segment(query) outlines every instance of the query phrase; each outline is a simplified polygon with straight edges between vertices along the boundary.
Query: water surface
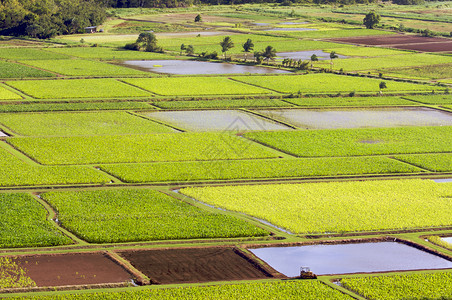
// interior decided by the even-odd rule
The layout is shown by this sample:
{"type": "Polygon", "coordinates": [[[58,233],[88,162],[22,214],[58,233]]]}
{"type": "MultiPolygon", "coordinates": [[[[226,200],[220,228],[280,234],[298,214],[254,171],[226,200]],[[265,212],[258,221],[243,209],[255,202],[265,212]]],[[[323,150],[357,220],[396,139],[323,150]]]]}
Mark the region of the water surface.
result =
{"type": "Polygon", "coordinates": [[[426,108],[408,107],[406,108],[393,108],[351,109],[291,109],[269,110],[258,110],[259,113],[269,116],[277,120],[287,122],[301,128],[312,129],[360,128],[377,127],[421,126],[452,126],[452,114],[447,112],[426,108]]]}
{"type": "MultiPolygon", "coordinates": [[[[322,51],[323,50],[310,50],[312,51],[307,51],[287,52],[279,52],[277,53],[277,57],[284,58],[289,58],[299,60],[297,59],[306,60],[310,60],[311,56],[315,54],[319,60],[329,60],[330,58],[330,53],[322,51]]],[[[348,57],[346,56],[335,54],[339,57],[336,59],[343,59],[348,57]]]]}
{"type": "Polygon", "coordinates": [[[319,275],[393,271],[402,270],[441,269],[452,268],[452,262],[435,255],[420,250],[404,244],[393,242],[379,242],[377,243],[364,243],[329,245],[316,245],[292,247],[273,247],[253,249],[249,250],[276,270],[289,277],[294,277],[300,275],[300,267],[309,267],[313,273],[319,275]]]}
{"type": "Polygon", "coordinates": [[[452,244],[452,237],[442,237],[441,239],[447,242],[448,243],[452,244]]]}
{"type": "Polygon", "coordinates": [[[122,65],[139,69],[145,71],[167,74],[187,75],[192,74],[236,74],[253,73],[257,74],[278,73],[290,73],[286,71],[263,67],[231,64],[227,63],[219,63],[199,61],[175,60],[139,60],[135,61],[124,61],[122,65]]]}
{"type": "Polygon", "coordinates": [[[221,131],[225,130],[229,131],[266,130],[273,130],[290,129],[290,128],[281,124],[273,122],[252,114],[244,112],[232,110],[199,110],[195,111],[161,111],[142,113],[151,118],[185,129],[195,131],[221,131]]]}

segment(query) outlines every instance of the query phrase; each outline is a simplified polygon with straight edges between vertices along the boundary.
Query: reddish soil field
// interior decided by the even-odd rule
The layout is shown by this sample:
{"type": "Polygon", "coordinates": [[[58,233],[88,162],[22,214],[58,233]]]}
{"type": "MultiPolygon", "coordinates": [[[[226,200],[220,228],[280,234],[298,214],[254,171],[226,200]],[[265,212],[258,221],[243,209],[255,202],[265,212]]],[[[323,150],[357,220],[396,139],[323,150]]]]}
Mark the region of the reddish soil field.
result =
{"type": "Polygon", "coordinates": [[[26,275],[36,282],[38,287],[47,287],[73,285],[103,284],[114,283],[130,282],[132,275],[116,263],[105,254],[101,253],[77,253],[75,254],[56,254],[28,256],[18,256],[15,261],[23,268],[27,270],[26,275]]]}
{"type": "Polygon", "coordinates": [[[367,45],[380,46],[387,46],[399,49],[409,50],[413,50],[429,52],[452,52],[452,40],[443,38],[426,37],[405,35],[395,35],[391,36],[362,37],[332,39],[333,41],[350,43],[355,44],[367,45]]]}
{"type": "Polygon", "coordinates": [[[391,46],[394,48],[398,49],[411,50],[427,52],[452,52],[452,40],[451,42],[435,43],[412,44],[399,45],[391,46]]]}
{"type": "Polygon", "coordinates": [[[167,249],[163,250],[157,249],[151,250],[129,251],[119,253],[121,256],[130,261],[133,266],[142,272],[147,276],[155,283],[167,284],[174,283],[203,282],[213,281],[232,280],[259,279],[273,277],[258,266],[257,267],[247,259],[236,253],[234,249],[230,248],[186,248],[184,249],[167,249]]]}

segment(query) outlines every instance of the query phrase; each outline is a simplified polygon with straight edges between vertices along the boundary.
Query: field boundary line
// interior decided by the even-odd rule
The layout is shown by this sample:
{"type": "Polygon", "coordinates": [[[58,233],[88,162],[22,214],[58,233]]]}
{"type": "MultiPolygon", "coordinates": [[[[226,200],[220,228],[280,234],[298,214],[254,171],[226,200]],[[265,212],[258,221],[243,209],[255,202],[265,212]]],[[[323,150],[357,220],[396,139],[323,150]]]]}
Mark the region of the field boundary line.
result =
{"type": "Polygon", "coordinates": [[[0,142],[0,147],[7,151],[9,153],[25,163],[29,165],[33,165],[43,167],[44,165],[30,156],[18,149],[12,145],[6,140],[4,142],[0,142]]]}
{"type": "Polygon", "coordinates": [[[52,225],[53,226],[58,229],[58,231],[62,233],[68,237],[76,244],[73,245],[84,245],[89,244],[85,241],[84,241],[59,224],[59,222],[57,222],[58,216],[58,214],[56,210],[48,203],[43,199],[41,197],[39,193],[31,193],[31,194],[36,201],[37,201],[46,209],[47,213],[47,219],[52,225]]]}
{"type": "MultiPolygon", "coordinates": [[[[278,94],[290,94],[288,93],[279,91],[265,87],[260,86],[256,84],[253,84],[242,81],[236,78],[234,78],[228,77],[229,80],[233,81],[247,85],[257,87],[266,90],[273,91],[271,92],[276,92],[278,94]]],[[[243,77],[249,76],[247,75],[243,75],[243,77]]],[[[265,75],[260,75],[263,77],[265,77],[265,75]]],[[[239,77],[241,76],[237,76],[235,77],[239,77]]],[[[291,75],[294,76],[296,75],[291,75]]]]}
{"type": "MultiPolygon", "coordinates": [[[[141,90],[151,94],[151,95],[158,96],[164,96],[166,95],[158,94],[156,93],[133,84],[129,83],[123,80],[128,78],[115,78],[116,81],[121,82],[130,86],[141,90]]],[[[152,77],[150,78],[147,77],[145,78],[152,79],[152,77]]]]}
{"type": "MultiPolygon", "coordinates": [[[[245,108],[239,108],[236,110],[240,110],[251,114],[273,122],[279,124],[281,124],[288,127],[292,129],[299,129],[299,127],[297,127],[287,122],[278,120],[266,115],[262,114],[259,112],[245,108]]],[[[288,108],[291,109],[297,109],[297,107],[292,107],[294,108],[288,108]]],[[[274,110],[277,111],[278,109],[274,110]]]]}
{"type": "MultiPolygon", "coordinates": [[[[127,111],[127,113],[133,116],[141,118],[148,121],[162,125],[176,130],[180,132],[187,132],[188,130],[180,128],[176,126],[169,124],[166,123],[162,121],[154,119],[150,117],[145,116],[135,112],[136,111],[127,111]]],[[[159,110],[161,110],[160,108],[159,110]]]]}
{"type": "Polygon", "coordinates": [[[323,284],[341,292],[342,293],[350,296],[351,297],[355,299],[362,300],[367,300],[367,298],[344,287],[340,285],[336,284],[332,282],[328,278],[324,278],[320,277],[317,279],[323,284]]]}

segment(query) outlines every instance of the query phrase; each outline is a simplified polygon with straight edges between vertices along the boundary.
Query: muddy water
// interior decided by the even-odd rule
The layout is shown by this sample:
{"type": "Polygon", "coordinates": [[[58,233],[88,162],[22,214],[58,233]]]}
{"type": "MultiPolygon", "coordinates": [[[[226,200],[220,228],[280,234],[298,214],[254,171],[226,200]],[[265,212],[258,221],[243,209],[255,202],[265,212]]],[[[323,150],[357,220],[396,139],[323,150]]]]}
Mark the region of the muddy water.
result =
{"type": "Polygon", "coordinates": [[[150,118],[174,125],[174,126],[194,131],[221,131],[226,130],[230,131],[263,130],[272,130],[291,129],[285,126],[248,113],[231,110],[200,110],[198,111],[170,111],[148,112],[143,114],[150,118]]]}
{"type": "Polygon", "coordinates": [[[318,275],[392,271],[399,270],[438,269],[452,268],[452,262],[442,258],[403,244],[394,242],[381,242],[377,243],[364,243],[332,245],[319,245],[292,247],[275,247],[252,249],[249,250],[258,257],[269,264],[273,268],[287,276],[292,277],[299,275],[300,267],[310,267],[311,271],[318,275]]]}
{"type": "Polygon", "coordinates": [[[374,109],[335,109],[323,110],[313,109],[292,109],[270,110],[259,110],[258,112],[281,121],[287,122],[301,128],[312,129],[358,128],[375,127],[421,126],[452,126],[452,114],[437,110],[425,108],[376,108],[374,109]]]}
{"type": "Polygon", "coordinates": [[[254,73],[258,74],[277,73],[290,73],[286,71],[263,67],[240,65],[225,63],[218,63],[198,61],[174,60],[149,60],[145,61],[124,61],[122,65],[139,69],[145,71],[167,74],[183,75],[194,74],[235,74],[254,73]]]}
{"type": "MultiPolygon", "coordinates": [[[[320,60],[329,60],[330,58],[330,53],[322,51],[323,50],[311,50],[313,51],[308,51],[288,52],[281,52],[277,53],[277,56],[281,58],[289,58],[299,60],[297,59],[306,60],[310,60],[311,57],[314,53],[318,58],[320,60]]],[[[339,55],[337,55],[338,59],[342,59],[347,58],[347,56],[339,55]]]]}

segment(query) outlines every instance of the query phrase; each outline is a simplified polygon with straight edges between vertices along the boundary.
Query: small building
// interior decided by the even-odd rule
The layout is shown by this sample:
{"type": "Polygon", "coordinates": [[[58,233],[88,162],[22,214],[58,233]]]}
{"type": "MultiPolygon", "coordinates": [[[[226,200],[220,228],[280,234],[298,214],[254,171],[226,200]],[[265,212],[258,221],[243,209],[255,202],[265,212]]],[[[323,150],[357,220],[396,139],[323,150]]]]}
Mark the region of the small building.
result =
{"type": "Polygon", "coordinates": [[[93,33],[97,32],[97,26],[88,26],[90,27],[85,27],[84,29],[86,34],[87,33],[93,33]]]}

